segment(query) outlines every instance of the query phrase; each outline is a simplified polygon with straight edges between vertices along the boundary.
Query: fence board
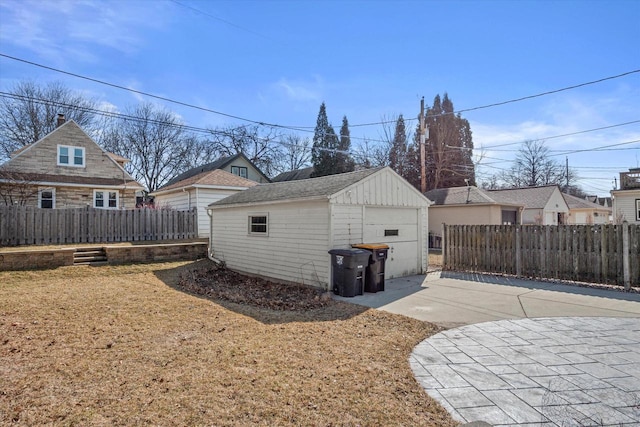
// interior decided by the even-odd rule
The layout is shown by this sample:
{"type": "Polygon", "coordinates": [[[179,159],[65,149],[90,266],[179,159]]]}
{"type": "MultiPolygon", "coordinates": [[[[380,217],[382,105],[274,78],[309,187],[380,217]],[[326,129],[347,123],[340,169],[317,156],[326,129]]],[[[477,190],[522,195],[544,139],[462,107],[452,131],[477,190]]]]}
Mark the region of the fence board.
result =
{"type": "Polygon", "coordinates": [[[188,211],[179,211],[163,209],[149,209],[115,210],[88,208],[70,209],[43,209],[19,206],[0,206],[0,246],[12,246],[42,244],[98,243],[148,240],[190,239],[197,237],[197,212],[195,208],[188,211]]]}
{"type": "Polygon", "coordinates": [[[619,225],[570,225],[550,226],[528,225],[480,225],[466,226],[444,225],[443,242],[445,250],[444,269],[454,270],[482,271],[517,275],[523,277],[581,281],[624,285],[623,257],[628,257],[629,273],[632,286],[640,286],[640,225],[632,224],[628,226],[629,253],[623,253],[623,227],[619,225]]]}

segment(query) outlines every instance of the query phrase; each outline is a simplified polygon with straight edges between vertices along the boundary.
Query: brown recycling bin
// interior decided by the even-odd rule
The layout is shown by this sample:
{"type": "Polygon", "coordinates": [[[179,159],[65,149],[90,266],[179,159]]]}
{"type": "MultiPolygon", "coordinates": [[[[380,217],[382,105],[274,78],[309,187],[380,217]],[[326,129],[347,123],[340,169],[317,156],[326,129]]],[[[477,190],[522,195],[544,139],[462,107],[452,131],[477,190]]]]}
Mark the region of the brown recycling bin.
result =
{"type": "Polygon", "coordinates": [[[377,243],[371,244],[356,244],[350,245],[354,248],[363,249],[370,252],[369,262],[365,271],[365,284],[364,288],[365,292],[370,292],[374,293],[380,291],[384,291],[385,283],[385,262],[387,258],[389,246],[385,244],[377,243]]]}

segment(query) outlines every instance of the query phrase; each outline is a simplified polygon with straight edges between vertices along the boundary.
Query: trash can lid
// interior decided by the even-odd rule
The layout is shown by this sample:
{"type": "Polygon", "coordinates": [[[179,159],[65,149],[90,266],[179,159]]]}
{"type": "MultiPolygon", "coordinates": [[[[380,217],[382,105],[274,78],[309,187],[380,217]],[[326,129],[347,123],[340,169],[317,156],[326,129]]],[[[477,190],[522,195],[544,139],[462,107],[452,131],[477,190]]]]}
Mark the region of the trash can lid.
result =
{"type": "Polygon", "coordinates": [[[381,243],[371,243],[367,244],[363,243],[361,244],[352,244],[351,246],[354,248],[365,249],[372,250],[385,249],[389,249],[389,246],[385,244],[381,243]]]}
{"type": "Polygon", "coordinates": [[[330,255],[331,253],[332,255],[351,256],[355,256],[362,255],[366,254],[368,257],[369,253],[367,251],[360,249],[333,249],[328,251],[330,255]]]}

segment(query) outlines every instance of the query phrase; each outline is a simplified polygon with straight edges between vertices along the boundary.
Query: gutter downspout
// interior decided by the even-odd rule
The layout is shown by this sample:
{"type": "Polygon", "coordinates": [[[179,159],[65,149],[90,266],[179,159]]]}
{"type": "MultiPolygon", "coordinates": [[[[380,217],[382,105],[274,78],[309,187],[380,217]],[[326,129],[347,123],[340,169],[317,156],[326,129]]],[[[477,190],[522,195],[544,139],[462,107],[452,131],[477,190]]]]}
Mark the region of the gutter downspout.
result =
{"type": "Polygon", "coordinates": [[[210,209],[206,209],[208,217],[209,215],[210,221],[209,246],[208,245],[207,255],[208,259],[209,259],[217,264],[217,265],[222,266],[224,265],[224,262],[218,259],[213,256],[213,250],[211,242],[212,242],[212,227],[213,229],[212,220],[212,212],[210,209]]]}

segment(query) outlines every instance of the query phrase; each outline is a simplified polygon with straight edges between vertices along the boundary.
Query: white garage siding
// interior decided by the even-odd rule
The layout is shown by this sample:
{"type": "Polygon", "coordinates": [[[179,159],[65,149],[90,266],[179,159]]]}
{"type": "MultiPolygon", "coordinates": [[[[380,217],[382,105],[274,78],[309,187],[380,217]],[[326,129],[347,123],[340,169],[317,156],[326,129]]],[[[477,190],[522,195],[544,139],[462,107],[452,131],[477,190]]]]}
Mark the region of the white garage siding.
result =
{"type": "Polygon", "coordinates": [[[295,202],[244,207],[234,207],[213,210],[211,226],[212,232],[211,246],[214,257],[226,262],[230,269],[257,275],[275,278],[280,280],[327,288],[330,271],[330,257],[327,252],[329,245],[329,218],[327,201],[315,201],[313,202],[295,202]],[[268,215],[268,236],[249,234],[248,219],[249,215],[268,215]]]}

